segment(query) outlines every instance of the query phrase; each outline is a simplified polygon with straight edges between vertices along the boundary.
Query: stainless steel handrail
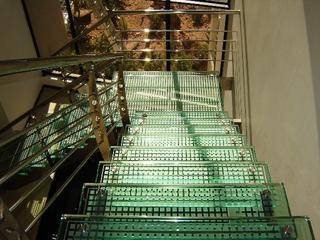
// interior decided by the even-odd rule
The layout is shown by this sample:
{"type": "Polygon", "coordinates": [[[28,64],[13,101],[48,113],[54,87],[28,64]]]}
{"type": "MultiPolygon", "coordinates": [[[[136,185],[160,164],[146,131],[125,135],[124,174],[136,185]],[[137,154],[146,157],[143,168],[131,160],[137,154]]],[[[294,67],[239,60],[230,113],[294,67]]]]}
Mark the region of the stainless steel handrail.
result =
{"type": "Polygon", "coordinates": [[[196,59],[188,58],[182,58],[178,59],[170,58],[172,59],[160,58],[146,58],[142,59],[130,58],[126,58],[125,61],[137,61],[144,62],[161,61],[174,61],[178,62],[185,61],[204,61],[209,62],[207,61],[220,62],[231,62],[234,60],[230,59],[220,60],[204,58],[205,59],[194,58],[196,59]]]}
{"type": "MultiPolygon", "coordinates": [[[[237,41],[235,40],[217,40],[199,39],[189,39],[183,40],[173,39],[172,42],[231,42],[235,43],[237,41]]],[[[161,39],[150,39],[146,38],[142,40],[133,39],[117,40],[117,42],[170,42],[169,40],[161,39]]]]}
{"type": "MultiPolygon", "coordinates": [[[[58,111],[57,111],[44,119],[38,121],[34,124],[27,127],[21,131],[20,131],[14,135],[2,141],[0,141],[0,148],[9,142],[10,142],[20,137],[28,132],[32,129],[36,127],[45,122],[49,121],[62,114],[68,114],[75,110],[74,107],[79,106],[88,100],[84,98],[74,103],[73,104],[58,111]]],[[[100,94],[102,94],[113,87],[118,83],[115,81],[110,84],[102,90],[104,92],[100,94]]],[[[45,127],[52,123],[48,123],[41,127],[45,127]]]]}
{"type": "Polygon", "coordinates": [[[169,15],[188,14],[192,14],[190,15],[197,14],[206,14],[215,15],[240,14],[240,10],[217,10],[209,9],[189,10],[171,10],[159,9],[161,10],[155,9],[146,9],[144,10],[113,10],[112,13],[119,16],[134,15],[169,15]]]}
{"type": "Polygon", "coordinates": [[[3,76],[19,73],[26,72],[51,69],[65,67],[82,64],[91,63],[95,63],[110,60],[115,60],[123,57],[121,54],[104,54],[100,55],[88,54],[90,55],[66,56],[45,58],[21,59],[9,60],[0,61],[0,77],[3,76]]]}
{"type": "Polygon", "coordinates": [[[152,32],[150,33],[168,32],[174,33],[187,32],[209,32],[207,33],[214,32],[229,32],[227,33],[238,32],[233,30],[228,30],[210,29],[188,29],[184,30],[178,29],[151,29],[148,28],[144,29],[132,29],[120,30],[116,30],[116,32],[138,32],[147,33],[152,32]]]}
{"type": "Polygon", "coordinates": [[[54,194],[49,200],[44,207],[36,216],[31,222],[25,229],[25,231],[26,233],[30,231],[33,226],[39,221],[41,217],[46,211],[54,202],[60,195],[63,191],[78,173],[85,165],[91,157],[97,150],[99,146],[99,145],[92,150],[88,153],[88,154],[80,163],[72,173],[58,190],[58,191],[54,193],[54,194]]]}
{"type": "MultiPolygon", "coordinates": [[[[6,182],[13,176],[20,171],[32,163],[33,160],[49,149],[54,145],[66,138],[66,136],[64,135],[70,136],[70,134],[64,134],[62,135],[61,135],[56,138],[51,142],[44,147],[38,152],[28,157],[21,162],[21,164],[16,166],[11,170],[3,176],[0,177],[0,185],[1,185],[6,182]]],[[[78,122],[68,129],[67,130],[68,132],[76,127],[81,125],[82,122],[78,122]]],[[[89,119],[90,116],[87,116],[85,117],[89,119]]]]}
{"type": "Polygon", "coordinates": [[[118,52],[128,53],[137,52],[142,52],[146,53],[155,52],[170,52],[174,53],[183,52],[200,52],[198,51],[207,52],[213,51],[218,52],[233,52],[237,50],[225,50],[207,49],[168,49],[170,50],[162,49],[158,49],[144,48],[146,49],[128,50],[119,50],[118,52]]]}
{"type": "Polygon", "coordinates": [[[110,15],[106,15],[101,19],[90,27],[86,29],[81,33],[74,38],[69,41],[59,49],[51,55],[54,56],[56,56],[60,54],[62,52],[67,49],[71,46],[76,43],[81,39],[87,35],[91,32],[96,29],[101,25],[110,19],[111,16],[110,15]]]}
{"type": "MultiPolygon", "coordinates": [[[[83,82],[87,81],[86,76],[82,76],[74,80],[56,93],[49,97],[44,100],[36,106],[33,108],[27,111],[2,128],[0,130],[0,135],[27,117],[33,114],[39,109],[44,106],[48,104],[55,99],[70,90],[83,83],[83,82]]],[[[111,59],[105,60],[101,60],[101,61],[97,63],[96,70],[99,71],[105,68],[105,64],[112,62],[118,61],[123,59],[123,55],[121,54],[112,54],[110,55],[102,55],[102,57],[112,56],[111,57],[111,59]]],[[[69,57],[61,57],[61,59],[67,58],[69,57]]],[[[18,60],[16,64],[20,62],[22,60],[18,60]]],[[[43,68],[39,70],[45,70],[45,68],[43,68]]],[[[92,61],[88,61],[87,64],[91,62],[92,61]]],[[[12,60],[12,61],[16,61],[17,60],[12,60]]],[[[35,70],[31,70],[29,71],[33,71],[35,70]]],[[[25,63],[20,63],[23,64],[25,63]]]]}

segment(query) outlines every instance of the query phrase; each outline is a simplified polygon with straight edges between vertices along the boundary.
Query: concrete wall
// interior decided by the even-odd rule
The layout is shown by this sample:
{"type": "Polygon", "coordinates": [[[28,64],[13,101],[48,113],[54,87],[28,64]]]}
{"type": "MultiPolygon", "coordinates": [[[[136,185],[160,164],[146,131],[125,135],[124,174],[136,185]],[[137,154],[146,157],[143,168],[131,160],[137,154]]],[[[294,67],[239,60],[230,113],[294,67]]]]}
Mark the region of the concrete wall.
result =
{"type": "Polygon", "coordinates": [[[247,35],[249,70],[250,103],[253,145],[256,147],[259,159],[269,164],[274,181],[285,182],[292,211],[296,215],[307,215],[311,217],[316,234],[319,239],[320,211],[320,162],[319,141],[320,99],[319,95],[320,77],[320,51],[319,47],[320,39],[320,0],[244,0],[244,5],[247,35]]]}
{"type": "MultiPolygon", "coordinates": [[[[0,7],[1,11],[0,18],[0,27],[3,33],[0,37],[1,46],[0,47],[0,60],[23,58],[32,58],[37,57],[34,44],[32,40],[31,33],[27,23],[26,16],[22,5],[21,0],[11,0],[9,1],[0,1],[0,7]]],[[[26,6],[26,10],[29,15],[31,24],[41,57],[47,57],[66,43],[67,39],[67,35],[62,16],[58,0],[49,1],[35,0],[25,0],[26,6]]],[[[0,102],[3,109],[0,113],[5,113],[5,116],[0,116],[0,128],[34,106],[34,104],[45,79],[42,77],[40,72],[33,72],[31,73],[14,75],[0,78],[0,102]]],[[[25,126],[23,122],[14,129],[19,129],[25,126]]]]}
{"type": "MultiPolygon", "coordinates": [[[[0,47],[0,60],[22,58],[29,58],[36,57],[34,47],[21,2],[20,0],[11,0],[9,1],[0,1],[0,7],[1,11],[0,18],[0,28],[2,33],[0,37],[1,46],[0,47]]],[[[34,72],[25,74],[13,75],[9,77],[0,77],[0,102],[8,120],[8,121],[12,121],[21,114],[31,108],[32,108],[41,87],[41,77],[40,73],[34,72]]]]}
{"type": "Polygon", "coordinates": [[[67,32],[64,24],[59,2],[58,0],[42,1],[44,0],[25,0],[30,19],[35,36],[39,49],[41,57],[48,57],[67,42],[67,32]]]}

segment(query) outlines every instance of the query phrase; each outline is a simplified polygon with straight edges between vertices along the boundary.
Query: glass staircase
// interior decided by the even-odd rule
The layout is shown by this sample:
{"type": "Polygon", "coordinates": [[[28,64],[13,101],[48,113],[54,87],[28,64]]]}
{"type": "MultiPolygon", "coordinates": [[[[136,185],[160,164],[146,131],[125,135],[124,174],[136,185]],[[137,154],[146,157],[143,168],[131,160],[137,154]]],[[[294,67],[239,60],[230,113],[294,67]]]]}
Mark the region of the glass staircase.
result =
{"type": "Polygon", "coordinates": [[[113,146],[110,161],[101,161],[99,167],[95,183],[84,183],[78,215],[63,215],[59,232],[58,239],[74,240],[87,239],[101,240],[108,239],[223,239],[251,240],[294,239],[305,240],[314,239],[309,219],[305,217],[292,217],[283,184],[272,183],[267,165],[257,161],[255,152],[239,129],[223,110],[223,103],[220,93],[219,78],[215,75],[202,72],[137,72],[124,73],[131,124],[126,127],[126,132],[121,141],[121,146],[113,146]]]}

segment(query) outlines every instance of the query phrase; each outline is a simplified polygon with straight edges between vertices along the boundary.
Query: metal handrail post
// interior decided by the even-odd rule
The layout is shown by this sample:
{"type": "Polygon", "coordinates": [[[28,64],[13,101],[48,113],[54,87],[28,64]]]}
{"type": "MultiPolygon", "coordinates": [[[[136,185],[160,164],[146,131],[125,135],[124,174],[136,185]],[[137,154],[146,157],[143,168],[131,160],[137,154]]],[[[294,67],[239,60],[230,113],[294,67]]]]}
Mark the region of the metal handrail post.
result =
{"type": "Polygon", "coordinates": [[[121,121],[122,119],[123,126],[130,124],[130,121],[128,107],[126,96],[125,88],[124,73],[124,60],[122,60],[119,64],[119,69],[117,77],[118,86],[117,84],[118,103],[120,108],[121,121]]]}
{"type": "Polygon", "coordinates": [[[99,95],[98,90],[96,84],[96,73],[94,64],[91,64],[89,69],[88,76],[89,77],[87,87],[88,85],[88,91],[89,103],[90,111],[92,112],[91,117],[92,126],[95,130],[94,132],[97,144],[99,145],[99,149],[104,159],[109,159],[110,152],[110,144],[107,133],[105,125],[103,118],[102,110],[101,106],[99,102],[99,95]]]}
{"type": "MultiPolygon", "coordinates": [[[[168,30],[172,29],[171,28],[171,17],[170,15],[166,15],[165,17],[166,30],[167,30],[165,34],[166,43],[166,59],[171,59],[171,53],[167,50],[170,50],[172,48],[171,43],[171,34],[168,30]]],[[[170,4],[171,6],[170,0],[166,0],[165,5],[165,9],[169,10],[171,8],[170,4]]],[[[167,71],[171,71],[171,61],[166,61],[166,69],[167,71]]]]}

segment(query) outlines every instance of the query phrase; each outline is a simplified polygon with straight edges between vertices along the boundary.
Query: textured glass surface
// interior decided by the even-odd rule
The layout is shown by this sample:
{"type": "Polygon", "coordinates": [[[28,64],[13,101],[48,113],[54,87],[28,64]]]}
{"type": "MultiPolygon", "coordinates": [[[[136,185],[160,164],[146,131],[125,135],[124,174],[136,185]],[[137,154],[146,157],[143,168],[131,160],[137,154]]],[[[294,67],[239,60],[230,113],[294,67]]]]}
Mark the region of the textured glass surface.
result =
{"type": "Polygon", "coordinates": [[[240,133],[240,129],[223,110],[218,77],[212,74],[197,72],[125,72],[125,76],[131,124],[127,126],[119,142],[121,146],[112,146],[110,161],[100,161],[95,183],[84,183],[79,209],[79,215],[64,215],[59,234],[60,239],[75,240],[118,240],[122,239],[159,240],[173,239],[202,240],[314,240],[308,217],[292,217],[283,184],[272,183],[267,165],[258,162],[255,151],[248,143],[246,137],[240,133]]]}
{"type": "Polygon", "coordinates": [[[159,124],[166,125],[168,124],[173,125],[187,125],[185,126],[192,125],[215,125],[228,126],[234,123],[232,121],[231,119],[222,118],[202,117],[167,117],[144,117],[146,118],[140,117],[134,117],[132,118],[131,119],[131,124],[142,125],[148,124],[149,125],[161,125],[159,124]]]}
{"type": "Polygon", "coordinates": [[[217,125],[182,125],[184,124],[178,125],[149,125],[144,124],[140,125],[134,125],[128,126],[127,130],[128,134],[157,134],[162,133],[169,134],[167,133],[174,134],[182,134],[191,133],[189,134],[195,133],[200,134],[204,133],[215,134],[235,134],[239,132],[239,130],[238,126],[234,125],[225,126],[217,125]]]}
{"type": "Polygon", "coordinates": [[[152,185],[122,185],[86,184],[83,191],[81,211],[85,214],[102,215],[123,215],[138,216],[145,215],[149,216],[184,217],[212,217],[221,218],[232,217],[254,217],[277,216],[289,215],[289,210],[284,188],[281,184],[222,184],[218,185],[210,184],[201,184],[188,186],[184,185],[171,185],[166,186],[152,185]]]}
{"type": "Polygon", "coordinates": [[[173,164],[172,162],[162,163],[153,163],[149,164],[145,162],[119,162],[111,164],[103,163],[101,165],[102,170],[101,177],[101,182],[106,183],[125,183],[136,184],[140,183],[151,184],[193,184],[216,183],[263,183],[270,182],[269,172],[267,167],[265,164],[257,163],[224,163],[202,162],[182,164],[173,164]]]}
{"type": "Polygon", "coordinates": [[[121,145],[126,146],[178,146],[176,147],[183,146],[241,146],[246,145],[247,141],[245,135],[222,135],[200,134],[184,134],[179,135],[173,134],[174,135],[164,134],[155,134],[151,135],[128,135],[123,137],[122,140],[121,145]]]}
{"type": "Polygon", "coordinates": [[[222,111],[222,107],[221,104],[210,104],[199,102],[195,102],[178,100],[162,99],[154,99],[150,100],[143,100],[145,101],[139,100],[134,100],[128,101],[128,103],[129,111],[133,112],[137,110],[145,110],[150,111],[154,110],[171,111],[222,111]]]}
{"type": "Polygon", "coordinates": [[[154,110],[173,111],[222,111],[222,103],[218,79],[215,75],[211,74],[211,75],[199,73],[177,72],[126,72],[125,76],[129,110],[133,111],[138,111],[145,110],[150,111],[154,110]]]}
{"type": "Polygon", "coordinates": [[[147,218],[143,217],[125,218],[85,216],[72,217],[66,215],[60,229],[60,236],[65,237],[62,239],[72,240],[76,239],[78,240],[133,239],[192,239],[221,240],[225,239],[246,240],[312,240],[314,239],[308,218],[300,217],[290,218],[292,217],[272,218],[253,218],[249,219],[245,218],[235,219],[208,219],[206,218],[198,219],[178,218],[164,219],[147,218]]]}
{"type": "Polygon", "coordinates": [[[157,118],[161,117],[166,118],[187,117],[195,117],[223,118],[229,118],[229,116],[227,112],[219,111],[164,111],[136,111],[135,113],[130,116],[135,117],[140,117],[157,118]]]}
{"type": "Polygon", "coordinates": [[[256,157],[255,152],[253,148],[248,146],[232,147],[202,147],[204,146],[196,147],[180,147],[178,148],[170,146],[158,147],[147,147],[142,146],[138,147],[113,147],[112,150],[113,150],[112,159],[114,161],[139,161],[152,162],[165,161],[180,162],[203,161],[210,161],[214,162],[227,161],[257,161],[256,157]]]}

